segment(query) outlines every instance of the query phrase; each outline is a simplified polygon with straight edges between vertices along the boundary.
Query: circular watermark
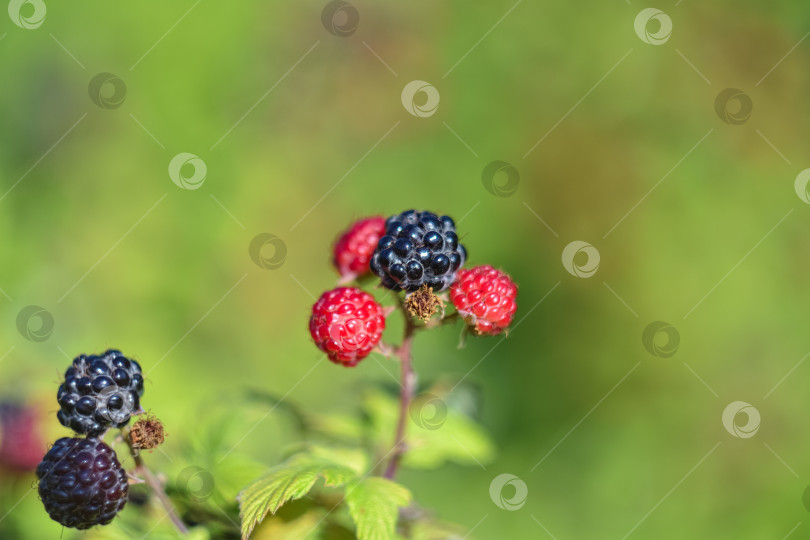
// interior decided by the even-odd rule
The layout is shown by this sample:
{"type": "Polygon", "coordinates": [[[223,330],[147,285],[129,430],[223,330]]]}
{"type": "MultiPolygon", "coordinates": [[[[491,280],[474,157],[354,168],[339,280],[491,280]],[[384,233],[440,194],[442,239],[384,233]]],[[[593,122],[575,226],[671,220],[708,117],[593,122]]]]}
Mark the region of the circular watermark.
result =
{"type": "Polygon", "coordinates": [[[415,80],[407,83],[401,94],[402,105],[411,115],[422,118],[431,117],[437,110],[439,105],[440,97],[438,90],[432,84],[419,80],[415,80]],[[423,98],[417,101],[417,96],[421,96],[423,98]]]}
{"type": "Polygon", "coordinates": [[[733,125],[742,125],[748,121],[753,111],[753,103],[750,97],[744,91],[734,88],[726,88],[718,94],[715,100],[715,111],[717,115],[723,122],[733,125]]]}
{"type": "Polygon", "coordinates": [[[566,246],[562,253],[562,262],[565,269],[572,275],[581,278],[589,278],[593,276],[599,268],[600,260],[600,255],[597,249],[589,243],[584,241],[573,241],[566,246]],[[586,255],[586,260],[578,264],[574,259],[581,254],[586,255]]]}
{"type": "Polygon", "coordinates": [[[634,21],[634,28],[637,35],[643,42],[652,45],[662,45],[668,41],[672,33],[673,26],[671,18],[664,12],[655,8],[646,8],[639,12],[634,21]],[[658,26],[651,30],[654,25],[658,26]]]}
{"type": "Polygon", "coordinates": [[[43,0],[10,0],[8,7],[8,14],[13,23],[19,27],[25,29],[30,30],[39,28],[43,23],[45,19],[47,9],[43,0]]]}
{"type": "Polygon", "coordinates": [[[759,411],[749,403],[741,401],[734,401],[727,406],[723,412],[722,417],[722,422],[725,429],[734,437],[747,439],[753,437],[757,432],[760,426],[761,417],[759,411]],[[737,422],[741,414],[744,418],[745,424],[737,422]]]}
{"type": "Polygon", "coordinates": [[[203,502],[210,498],[214,491],[215,487],[215,483],[213,475],[207,470],[194,464],[183,469],[178,476],[176,483],[180,492],[194,502],[203,502]]]}
{"type": "Polygon", "coordinates": [[[528,489],[526,483],[516,476],[508,473],[504,473],[495,477],[491,482],[489,491],[491,499],[495,505],[504,510],[511,511],[519,510],[525,504],[528,494],[528,489]],[[512,492],[505,494],[507,486],[511,488],[512,492]]]}
{"type": "Polygon", "coordinates": [[[409,414],[413,422],[422,429],[431,430],[436,430],[443,426],[447,417],[447,407],[444,401],[436,395],[425,393],[414,398],[409,407],[409,414]]]}
{"type": "Polygon", "coordinates": [[[89,84],[88,90],[90,98],[94,104],[103,109],[111,110],[120,107],[124,102],[126,95],[126,85],[121,78],[111,73],[104,72],[98,74],[92,78],[89,84]]]}
{"type": "Polygon", "coordinates": [[[140,406],[131,390],[122,389],[116,385],[110,385],[102,389],[97,395],[97,407],[96,412],[100,414],[103,418],[114,424],[119,424],[126,421],[134,414],[140,412],[140,406]]]}
{"type": "Polygon", "coordinates": [[[654,356],[661,358],[668,358],[674,356],[679,347],[680,337],[678,330],[670,324],[663,321],[654,321],[647,325],[642,334],[642,342],[646,350],[654,356]]]}
{"type": "Polygon", "coordinates": [[[16,321],[18,332],[26,339],[33,342],[44,342],[52,335],[54,328],[54,319],[51,313],[41,306],[29,305],[21,310],[18,314],[16,321]]]}
{"type": "Polygon", "coordinates": [[[249,246],[249,253],[250,257],[256,265],[263,269],[274,270],[280,268],[285,262],[287,254],[287,248],[285,242],[279,237],[273,234],[267,233],[260,233],[253,238],[249,246]]]}
{"type": "Polygon", "coordinates": [[[794,185],[795,191],[799,198],[805,203],[810,204],[810,192],[808,192],[808,184],[810,184],[810,169],[805,169],[798,174],[795,180],[794,185]]]}
{"type": "Polygon", "coordinates": [[[321,20],[324,27],[329,33],[339,37],[346,37],[350,36],[357,30],[359,23],[359,13],[355,7],[347,2],[340,0],[335,0],[326,4],[321,14],[321,20]]]}
{"type": "Polygon", "coordinates": [[[203,184],[205,180],[207,172],[207,167],[204,161],[193,153],[178,153],[170,162],[168,169],[169,175],[172,181],[179,187],[186,190],[195,190],[200,188],[203,184]]]}
{"type": "Polygon", "coordinates": [[[514,166],[507,162],[503,161],[493,161],[486,166],[482,173],[482,182],[485,189],[491,194],[497,197],[505,198],[514,195],[518,188],[520,178],[518,170],[514,166]]]}

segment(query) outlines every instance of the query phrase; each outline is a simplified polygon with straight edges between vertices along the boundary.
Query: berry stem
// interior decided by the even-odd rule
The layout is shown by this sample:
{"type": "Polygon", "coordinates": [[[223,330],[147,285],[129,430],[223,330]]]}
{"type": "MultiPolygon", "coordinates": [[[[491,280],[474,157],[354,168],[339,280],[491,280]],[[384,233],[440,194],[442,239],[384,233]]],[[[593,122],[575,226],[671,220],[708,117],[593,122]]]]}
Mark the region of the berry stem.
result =
{"type": "Polygon", "coordinates": [[[135,463],[135,473],[143,477],[145,482],[152,490],[166,511],[168,516],[178,531],[184,535],[188,534],[189,530],[178,514],[173,504],[165,492],[163,485],[160,481],[144,462],[138,450],[134,448],[131,441],[128,433],[122,435],[126,442],[135,463]]]}
{"type": "Polygon", "coordinates": [[[384,476],[389,479],[394,479],[402,456],[407,449],[405,441],[406,423],[409,409],[416,387],[417,377],[412,365],[412,345],[414,332],[417,329],[405,312],[406,325],[404,338],[400,346],[395,349],[394,354],[399,358],[401,366],[401,386],[398,423],[397,422],[393,454],[387,466],[384,476]]]}

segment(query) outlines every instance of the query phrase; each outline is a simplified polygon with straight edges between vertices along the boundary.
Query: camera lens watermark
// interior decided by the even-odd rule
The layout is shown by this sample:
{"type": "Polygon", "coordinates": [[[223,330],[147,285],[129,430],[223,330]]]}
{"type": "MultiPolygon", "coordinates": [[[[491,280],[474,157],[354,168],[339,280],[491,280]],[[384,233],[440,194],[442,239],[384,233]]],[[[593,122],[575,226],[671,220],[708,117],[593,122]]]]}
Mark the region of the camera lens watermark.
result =
{"type": "Polygon", "coordinates": [[[489,491],[491,499],[495,505],[504,510],[511,511],[516,511],[523,507],[526,501],[528,494],[528,489],[526,483],[516,476],[512,474],[505,473],[497,476],[491,482],[489,491]],[[509,493],[508,489],[511,489],[511,496],[507,496],[509,493]]]}
{"type": "Polygon", "coordinates": [[[205,180],[207,172],[207,167],[204,161],[196,155],[189,153],[178,153],[170,162],[168,169],[169,175],[172,181],[179,187],[186,190],[195,190],[200,188],[203,184],[205,180]]]}
{"type": "Polygon", "coordinates": [[[500,161],[493,161],[486,166],[482,173],[482,182],[485,189],[491,194],[495,196],[504,198],[509,197],[517,191],[520,179],[518,170],[508,162],[500,161]],[[500,178],[500,181],[496,182],[496,177],[500,178]]]}
{"type": "Polygon", "coordinates": [[[447,417],[447,407],[445,402],[437,396],[428,393],[424,393],[414,398],[409,407],[409,413],[412,420],[416,425],[423,429],[430,430],[436,430],[443,426],[447,417]]]}
{"type": "Polygon", "coordinates": [[[273,234],[267,233],[261,233],[254,237],[249,246],[249,253],[250,257],[256,265],[263,269],[275,270],[279,268],[284,264],[287,254],[287,248],[285,242],[279,237],[273,234]]]}
{"type": "Polygon", "coordinates": [[[639,12],[634,21],[634,28],[637,35],[644,43],[655,45],[662,45],[668,41],[671,35],[673,27],[672,20],[667,14],[660,10],[655,8],[646,8],[639,12]],[[654,32],[650,30],[651,24],[658,24],[654,32]]]}
{"type": "Polygon", "coordinates": [[[749,403],[741,401],[734,401],[727,406],[723,412],[722,417],[722,421],[723,425],[728,432],[735,437],[747,439],[753,437],[757,432],[760,426],[760,414],[758,410],[749,403]],[[740,415],[744,417],[744,424],[738,422],[740,415]]]}
{"type": "Polygon", "coordinates": [[[661,358],[668,358],[674,355],[678,351],[680,339],[679,333],[677,329],[664,321],[654,321],[646,326],[642,335],[642,342],[646,350],[654,356],[661,358]]]}
{"type": "Polygon", "coordinates": [[[182,470],[178,476],[176,484],[181,493],[192,501],[199,502],[203,502],[210,498],[215,488],[215,483],[213,475],[205,469],[199,466],[191,465],[182,470]]]}
{"type": "Polygon", "coordinates": [[[54,328],[54,319],[51,313],[41,306],[29,305],[21,310],[18,314],[16,321],[16,325],[19,333],[26,339],[33,342],[44,342],[52,335],[54,328]]]}
{"type": "Polygon", "coordinates": [[[593,276],[599,268],[600,260],[600,255],[597,249],[586,241],[573,241],[566,246],[562,253],[562,262],[564,267],[571,275],[581,278],[589,278],[593,276]],[[580,258],[579,255],[584,255],[587,259],[583,262],[578,263],[574,260],[580,258]]]}
{"type": "Polygon", "coordinates": [[[753,107],[753,103],[750,97],[744,91],[734,88],[727,88],[719,93],[715,100],[715,111],[719,118],[724,122],[733,125],[741,125],[747,122],[752,113],[753,107]]]}
{"type": "Polygon", "coordinates": [[[19,27],[25,29],[30,30],[39,28],[43,23],[45,18],[47,9],[43,0],[10,0],[8,7],[8,14],[13,23],[19,27]]]}
{"type": "Polygon", "coordinates": [[[439,91],[429,83],[419,80],[415,80],[408,83],[404,88],[401,94],[401,99],[403,107],[411,114],[417,117],[424,118],[432,116],[437,111],[440,99],[439,91]],[[421,96],[423,99],[417,100],[417,96],[421,96]],[[417,105],[417,101],[422,103],[417,105]]]}
{"type": "Polygon", "coordinates": [[[810,169],[805,169],[798,174],[794,183],[794,187],[797,195],[805,204],[810,204],[810,192],[808,192],[808,184],[810,184],[810,169]]]}
{"type": "Polygon", "coordinates": [[[126,85],[121,78],[111,73],[104,72],[98,74],[91,79],[88,89],[89,95],[94,104],[103,109],[111,110],[120,107],[124,102],[126,95],[126,85]]]}
{"type": "Polygon", "coordinates": [[[357,30],[359,23],[359,14],[356,8],[347,2],[340,0],[335,0],[328,3],[321,12],[321,20],[324,27],[329,33],[339,37],[346,37],[350,36],[357,30]]]}

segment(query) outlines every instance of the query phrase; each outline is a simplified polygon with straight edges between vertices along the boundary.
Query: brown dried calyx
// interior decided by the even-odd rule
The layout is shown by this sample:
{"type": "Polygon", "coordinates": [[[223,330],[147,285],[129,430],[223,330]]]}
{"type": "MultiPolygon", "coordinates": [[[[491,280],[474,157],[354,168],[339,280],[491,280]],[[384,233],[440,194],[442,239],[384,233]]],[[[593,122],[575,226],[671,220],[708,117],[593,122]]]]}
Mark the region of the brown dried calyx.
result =
{"type": "Polygon", "coordinates": [[[405,300],[405,306],[412,317],[415,317],[423,321],[427,321],[436,313],[441,309],[442,313],[444,312],[444,303],[438,296],[433,293],[433,289],[424,284],[422,287],[408,295],[405,300]]]}
{"type": "Polygon", "coordinates": [[[148,415],[137,420],[133,425],[129,433],[130,441],[133,449],[154,449],[163,443],[165,439],[165,433],[163,424],[156,416],[148,415]]]}

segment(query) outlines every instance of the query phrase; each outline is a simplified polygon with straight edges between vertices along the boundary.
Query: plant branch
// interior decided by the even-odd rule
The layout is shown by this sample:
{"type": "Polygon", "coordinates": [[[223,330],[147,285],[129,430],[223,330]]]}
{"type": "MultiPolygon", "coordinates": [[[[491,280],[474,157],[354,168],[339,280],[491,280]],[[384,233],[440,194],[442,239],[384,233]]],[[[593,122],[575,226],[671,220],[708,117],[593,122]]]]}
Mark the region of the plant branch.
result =
{"type": "Polygon", "coordinates": [[[173,504],[167,495],[161,482],[148,467],[143,460],[138,450],[134,448],[131,441],[128,433],[125,434],[122,429],[122,435],[129,449],[135,463],[135,473],[143,477],[144,481],[152,490],[166,511],[169,518],[180,533],[184,534],[188,534],[189,530],[178,514],[173,504]]]}
{"type": "Polygon", "coordinates": [[[403,341],[394,351],[394,355],[399,358],[401,366],[401,387],[399,409],[399,416],[397,425],[393,450],[393,454],[387,466],[384,476],[389,479],[394,479],[403,454],[407,451],[405,439],[407,420],[409,409],[416,387],[416,374],[413,369],[412,362],[412,345],[414,333],[417,328],[405,312],[406,324],[403,341]]]}

